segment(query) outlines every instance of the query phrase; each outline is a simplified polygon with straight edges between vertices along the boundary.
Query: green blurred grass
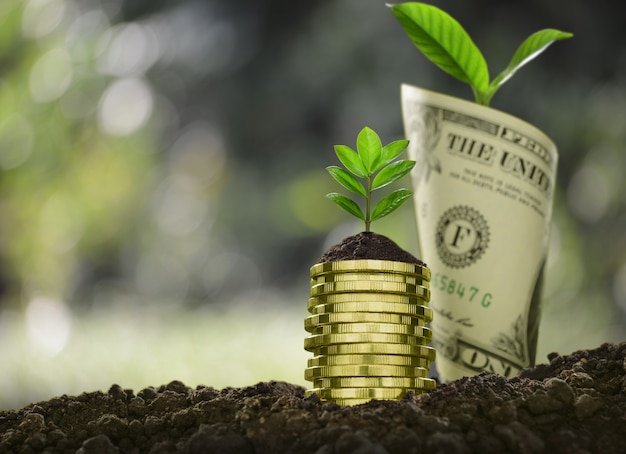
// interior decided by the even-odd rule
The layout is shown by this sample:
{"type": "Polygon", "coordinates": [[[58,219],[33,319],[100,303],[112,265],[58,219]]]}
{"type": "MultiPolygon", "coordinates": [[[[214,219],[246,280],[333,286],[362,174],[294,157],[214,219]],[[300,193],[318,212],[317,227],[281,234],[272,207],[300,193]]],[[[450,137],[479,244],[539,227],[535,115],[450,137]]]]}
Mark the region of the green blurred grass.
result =
{"type": "Polygon", "coordinates": [[[262,304],[233,307],[225,310],[207,310],[185,311],[173,308],[149,309],[118,308],[75,318],[72,322],[72,333],[66,348],[51,358],[28,337],[24,317],[16,313],[0,313],[0,362],[2,369],[0,376],[0,410],[17,409],[30,403],[45,400],[64,394],[72,395],[99,390],[106,392],[113,383],[137,392],[145,387],[166,384],[173,380],[180,380],[189,386],[205,385],[217,388],[249,386],[260,381],[279,380],[305,385],[303,375],[308,353],[303,350],[305,304],[305,298],[301,304],[262,304]]]}

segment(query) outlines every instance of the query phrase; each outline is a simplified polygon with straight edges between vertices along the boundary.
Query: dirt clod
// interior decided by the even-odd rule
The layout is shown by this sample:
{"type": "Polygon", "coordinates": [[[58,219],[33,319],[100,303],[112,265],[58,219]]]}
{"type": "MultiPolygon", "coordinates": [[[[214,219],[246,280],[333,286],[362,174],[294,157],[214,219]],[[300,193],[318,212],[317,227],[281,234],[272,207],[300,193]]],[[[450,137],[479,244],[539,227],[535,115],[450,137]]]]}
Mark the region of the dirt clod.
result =
{"type": "Polygon", "coordinates": [[[193,389],[178,381],[156,388],[146,388],[138,393],[113,385],[107,393],[91,392],[72,397],[66,395],[30,405],[20,410],[0,412],[0,452],[10,454],[33,452],[66,453],[199,453],[210,452],[254,454],[267,453],[415,453],[419,452],[438,453],[626,453],[626,348],[625,344],[603,344],[597,349],[576,352],[568,356],[550,355],[550,362],[522,372],[520,376],[512,379],[486,373],[439,386],[432,392],[419,396],[410,395],[402,401],[373,401],[364,405],[342,408],[332,404],[321,404],[315,395],[305,399],[303,387],[281,382],[265,382],[249,387],[218,390],[203,385],[193,389]]]}
{"type": "Polygon", "coordinates": [[[317,263],[345,260],[352,260],[371,259],[396,261],[426,265],[422,261],[400,247],[393,241],[385,236],[372,232],[362,232],[346,238],[338,244],[332,246],[324,252],[317,263]]]}

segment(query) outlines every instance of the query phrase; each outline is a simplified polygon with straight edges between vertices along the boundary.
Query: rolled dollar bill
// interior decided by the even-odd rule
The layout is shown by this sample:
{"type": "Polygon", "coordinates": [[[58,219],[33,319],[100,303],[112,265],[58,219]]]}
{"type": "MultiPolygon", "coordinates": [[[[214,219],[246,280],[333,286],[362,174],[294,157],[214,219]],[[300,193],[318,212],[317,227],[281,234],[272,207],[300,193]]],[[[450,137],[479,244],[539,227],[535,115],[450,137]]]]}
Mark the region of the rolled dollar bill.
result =
{"type": "Polygon", "coordinates": [[[547,254],[557,165],[557,149],[553,142],[537,128],[517,118],[492,108],[403,84],[401,91],[405,132],[409,141],[409,158],[418,161],[412,175],[420,252],[431,271],[431,307],[435,314],[432,324],[433,345],[437,351],[436,369],[442,381],[449,381],[486,371],[512,377],[523,368],[534,365],[537,340],[542,274],[547,254]]]}

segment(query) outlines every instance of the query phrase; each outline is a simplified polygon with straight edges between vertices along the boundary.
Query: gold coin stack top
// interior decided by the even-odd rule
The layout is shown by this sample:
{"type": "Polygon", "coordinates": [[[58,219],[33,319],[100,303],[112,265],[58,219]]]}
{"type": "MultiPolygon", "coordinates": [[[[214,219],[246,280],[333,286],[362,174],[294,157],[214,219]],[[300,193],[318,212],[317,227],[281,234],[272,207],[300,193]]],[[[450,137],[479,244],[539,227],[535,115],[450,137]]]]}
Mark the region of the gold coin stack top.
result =
{"type": "Polygon", "coordinates": [[[308,309],[311,315],[305,318],[305,330],[310,333],[304,342],[304,349],[314,354],[308,361],[304,379],[313,383],[313,387],[306,391],[307,396],[316,393],[322,402],[333,402],[342,406],[365,403],[373,399],[402,399],[409,392],[420,394],[435,388],[436,382],[428,377],[431,362],[435,360],[435,350],[428,345],[432,340],[432,333],[427,324],[432,321],[433,311],[428,306],[430,299],[430,269],[424,265],[382,260],[344,260],[315,264],[310,271],[311,282],[308,309]]]}

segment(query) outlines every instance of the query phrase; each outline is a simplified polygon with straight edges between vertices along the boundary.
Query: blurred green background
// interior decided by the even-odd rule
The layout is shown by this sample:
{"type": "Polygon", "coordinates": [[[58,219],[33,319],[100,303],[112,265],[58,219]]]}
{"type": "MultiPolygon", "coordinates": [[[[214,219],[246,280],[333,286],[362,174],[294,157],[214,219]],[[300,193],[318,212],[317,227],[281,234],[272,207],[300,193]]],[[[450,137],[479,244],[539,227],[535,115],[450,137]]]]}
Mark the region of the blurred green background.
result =
{"type": "MultiPolygon", "coordinates": [[[[180,379],[188,385],[243,386],[273,378],[303,385],[307,354],[302,348],[309,268],[327,247],[362,228],[322,196],[338,188],[323,169],[336,161],[333,144],[351,144],[365,124],[378,131],[384,143],[403,137],[398,86],[404,82],[470,99],[471,91],[433,66],[413,46],[381,0],[239,0],[73,0],[1,0],[0,5],[0,411],[57,395],[107,389],[114,383],[135,390],[180,379]]],[[[556,142],[560,152],[558,183],[537,360],[554,350],[564,354],[624,338],[626,328],[626,40],[624,6],[617,2],[491,0],[443,1],[431,2],[457,17],[483,51],[493,73],[500,72],[526,35],[549,26],[575,33],[575,39],[556,44],[504,86],[491,105],[537,125],[556,142]]],[[[408,203],[400,212],[373,227],[417,255],[413,211],[408,203]]]]}

